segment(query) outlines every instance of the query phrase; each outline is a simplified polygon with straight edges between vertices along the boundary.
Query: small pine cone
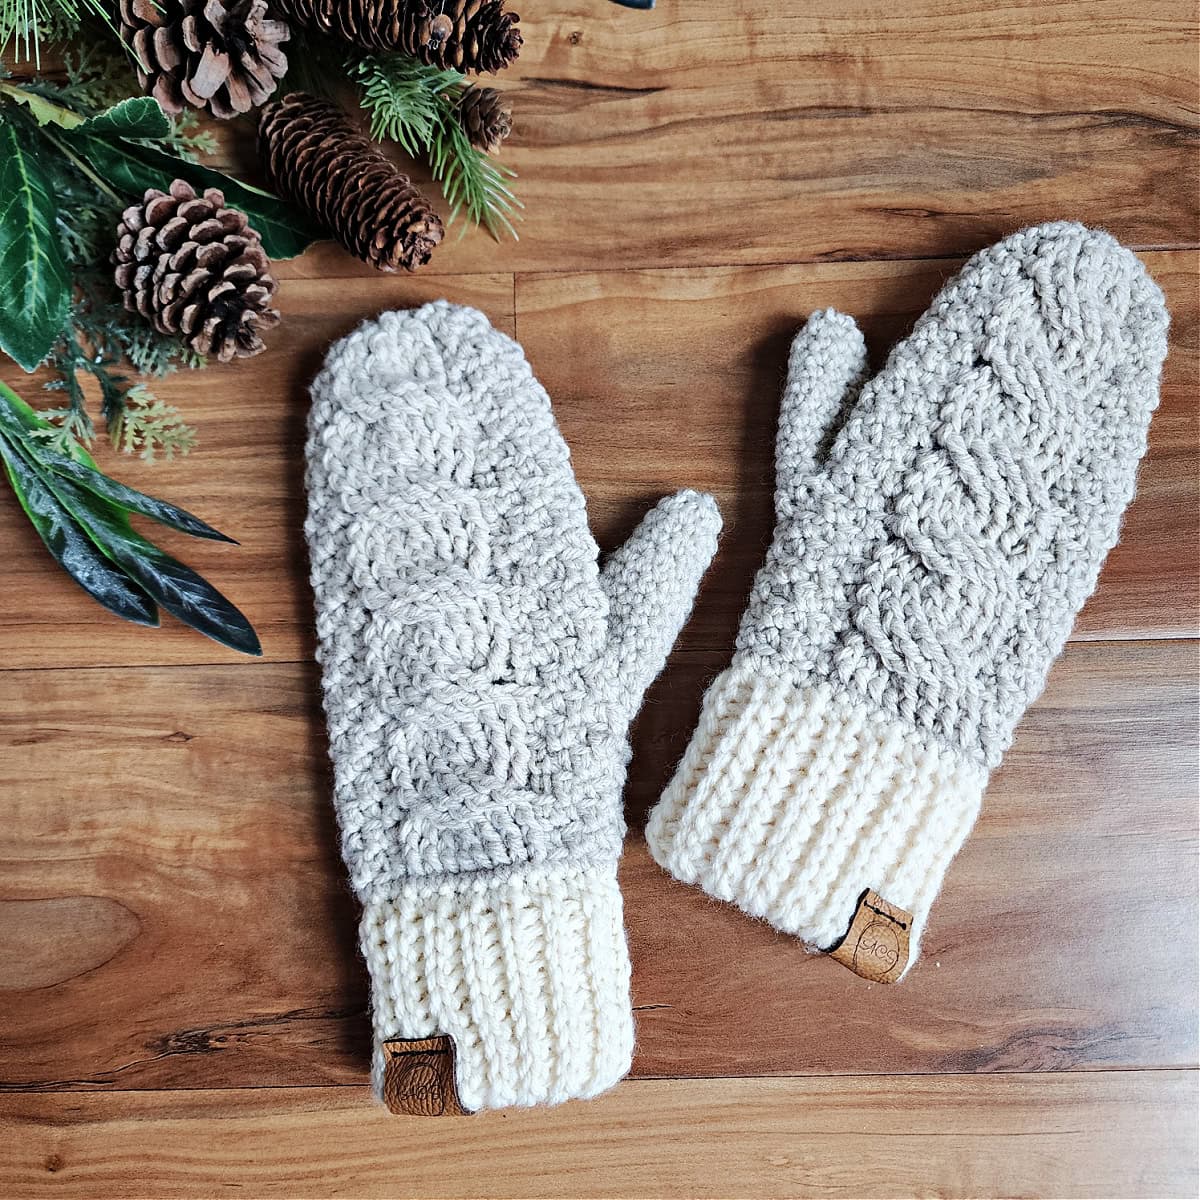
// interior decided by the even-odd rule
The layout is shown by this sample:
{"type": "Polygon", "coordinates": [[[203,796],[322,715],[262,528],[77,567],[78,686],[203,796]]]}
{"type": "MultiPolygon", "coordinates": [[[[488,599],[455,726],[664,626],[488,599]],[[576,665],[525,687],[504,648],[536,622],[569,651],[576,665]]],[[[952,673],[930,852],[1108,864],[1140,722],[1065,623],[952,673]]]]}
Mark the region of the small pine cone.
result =
{"type": "Polygon", "coordinates": [[[257,232],[250,228],[245,213],[225,206],[221,191],[209,188],[201,196],[185,181],[175,180],[167,193],[150,188],[140,202],[126,209],[118,226],[114,276],[128,309],[137,311],[162,333],[178,335],[193,351],[228,363],[232,358],[253,356],[265,349],[260,335],[278,323],[280,312],[268,306],[278,288],[257,232]]]}
{"type": "Polygon", "coordinates": [[[473,73],[497,71],[517,59],[522,43],[518,14],[505,10],[505,0],[276,0],[276,9],[295,24],[312,28],[373,50],[400,50],[427,65],[473,73]]]}
{"type": "Polygon", "coordinates": [[[487,153],[496,153],[512,130],[512,106],[496,88],[472,86],[464,92],[459,102],[458,111],[459,118],[473,147],[487,153]]]}
{"type": "Polygon", "coordinates": [[[167,113],[179,114],[187,103],[223,120],[261,105],[273,94],[288,65],[282,45],[291,35],[285,22],[267,19],[267,0],[119,0],[120,34],[134,56],[140,85],[167,113]]]}
{"type": "Polygon", "coordinates": [[[428,201],[402,172],[383,155],[370,140],[358,133],[340,109],[331,103],[303,93],[293,93],[264,107],[259,126],[259,156],[273,188],[319,221],[352,254],[382,271],[413,270],[426,263],[444,235],[444,225],[428,201]]]}

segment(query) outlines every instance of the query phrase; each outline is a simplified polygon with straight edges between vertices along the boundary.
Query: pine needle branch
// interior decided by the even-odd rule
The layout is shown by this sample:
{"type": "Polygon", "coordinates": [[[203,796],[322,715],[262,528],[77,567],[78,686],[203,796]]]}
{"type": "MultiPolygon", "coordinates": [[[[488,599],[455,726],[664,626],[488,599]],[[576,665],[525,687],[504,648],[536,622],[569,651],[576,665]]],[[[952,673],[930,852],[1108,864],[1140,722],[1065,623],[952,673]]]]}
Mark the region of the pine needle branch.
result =
{"type": "Polygon", "coordinates": [[[426,157],[451,209],[451,222],[463,213],[471,222],[486,229],[497,241],[503,232],[517,239],[514,222],[522,205],[508,185],[515,173],[472,145],[459,117],[458,105],[469,84],[460,72],[425,66],[404,55],[395,53],[363,56],[349,65],[350,74],[360,85],[360,103],[369,116],[372,138],[395,141],[411,157],[426,157]]]}
{"type": "Polygon", "coordinates": [[[115,35],[116,30],[109,7],[104,0],[0,0],[0,51],[11,52],[16,62],[33,61],[40,69],[40,49],[43,40],[54,41],[67,40],[80,34],[85,19],[92,17],[102,20],[115,35]]]}

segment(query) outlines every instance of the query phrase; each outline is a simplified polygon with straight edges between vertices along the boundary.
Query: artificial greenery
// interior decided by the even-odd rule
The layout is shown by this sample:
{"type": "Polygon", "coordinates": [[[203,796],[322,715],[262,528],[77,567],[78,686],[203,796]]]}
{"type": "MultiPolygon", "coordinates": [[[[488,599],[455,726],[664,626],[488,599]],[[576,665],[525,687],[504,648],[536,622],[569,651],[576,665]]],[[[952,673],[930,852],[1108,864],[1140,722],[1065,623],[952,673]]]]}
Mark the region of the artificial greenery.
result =
{"type": "Polygon", "coordinates": [[[399,52],[370,53],[310,32],[294,31],[289,53],[290,70],[280,91],[299,90],[340,101],[345,98],[347,80],[353,87],[351,102],[359,104],[368,120],[372,137],[379,141],[393,140],[411,157],[427,161],[450,206],[450,222],[463,215],[470,223],[485,228],[497,241],[503,233],[518,238],[513,221],[520,219],[521,203],[509,186],[516,173],[472,145],[456,111],[459,100],[471,84],[461,72],[429,66],[399,52]]]}
{"type": "Polygon", "coordinates": [[[63,452],[47,437],[54,429],[13,391],[0,382],[0,459],[18,501],[55,560],[96,600],[111,611],[138,624],[157,626],[159,606],[200,632],[239,652],[261,655],[260,641],[244,615],[206,580],[133,530],[129,517],[134,512],[194,536],[228,542],[233,541],[188,512],[127,487],[99,472],[89,454],[76,444],[63,452]]]}
{"type": "Polygon", "coordinates": [[[101,416],[111,439],[120,449],[150,458],[188,452],[195,436],[174,408],[157,399],[136,377],[161,377],[180,366],[195,367],[203,362],[176,337],[157,333],[140,315],[127,311],[114,290],[108,259],[121,210],[150,188],[168,188],[173,179],[185,179],[198,188],[218,187],[229,202],[247,213],[271,258],[286,258],[300,252],[318,234],[279,200],[198,163],[196,138],[172,124],[152,98],[137,97],[97,110],[95,101],[107,98],[104,73],[85,63],[69,64],[67,82],[0,80],[0,285],[14,302],[0,304],[0,347],[29,372],[45,360],[58,376],[49,386],[62,393],[63,405],[46,413],[56,421],[55,441],[60,451],[73,442],[89,445],[95,433],[81,380],[94,378],[101,396],[101,416]]]}
{"type": "MultiPolygon", "coordinates": [[[[223,192],[227,206],[243,210],[273,260],[298,254],[322,233],[273,196],[206,167],[199,160],[213,145],[191,114],[169,119],[151,97],[141,96],[128,54],[115,36],[106,0],[0,0],[0,46],[38,58],[43,40],[93,47],[81,56],[67,56],[62,76],[17,78],[0,66],[0,349],[27,372],[48,366],[60,402],[39,412],[0,382],[0,463],[22,508],[56,561],[103,606],[132,621],[156,626],[160,607],[223,644],[252,655],[262,651],[247,619],[205,580],[136,532],[128,517],[135,512],[197,537],[231,540],[176,507],[129,489],[99,471],[87,450],[97,434],[87,399],[88,382],[100,397],[99,418],[116,448],[148,459],[187,453],[195,436],[174,407],[157,398],[143,380],[204,363],[177,338],[159,333],[118,296],[110,262],[118,219],[150,189],[167,190],[175,179],[223,192]]],[[[509,186],[515,174],[472,145],[457,108],[469,84],[459,72],[425,66],[399,53],[370,54],[309,35],[293,43],[289,57],[310,92],[352,87],[377,139],[395,140],[409,155],[426,159],[450,206],[451,222],[460,215],[498,237],[513,235],[521,206],[509,186]]]]}
{"type": "Polygon", "coordinates": [[[10,52],[16,61],[34,61],[39,67],[42,41],[67,38],[79,34],[87,17],[97,18],[112,29],[112,17],[104,0],[0,0],[0,53],[10,52]]]}
{"type": "Polygon", "coordinates": [[[360,85],[362,106],[369,117],[372,136],[377,140],[395,140],[411,157],[426,157],[450,207],[450,222],[462,214],[498,239],[502,231],[517,239],[512,221],[521,205],[507,184],[516,174],[471,144],[458,114],[458,103],[469,84],[460,72],[428,66],[397,52],[359,57],[348,65],[351,76],[360,85]]]}
{"type": "Polygon", "coordinates": [[[27,372],[47,364],[62,403],[38,413],[8,387],[0,384],[0,462],[18,501],[55,560],[101,604],[131,621],[157,626],[159,607],[232,649],[258,655],[260,643],[245,617],[208,582],[133,530],[128,514],[136,512],[200,537],[230,540],[182,510],[125,487],[98,471],[86,449],[96,433],[83,386],[90,378],[100,394],[100,417],[116,448],[148,458],[187,453],[195,437],[174,407],[161,401],[140,380],[204,362],[176,338],[159,333],[137,313],[128,311],[117,293],[110,262],[119,215],[150,188],[167,189],[176,178],[223,191],[229,204],[246,211],[270,257],[289,257],[302,251],[319,233],[271,195],[203,166],[197,159],[207,146],[190,121],[171,122],[151,97],[122,98],[132,88],[123,56],[96,54],[67,62],[66,79],[18,79],[0,70],[0,348],[27,372]]]}

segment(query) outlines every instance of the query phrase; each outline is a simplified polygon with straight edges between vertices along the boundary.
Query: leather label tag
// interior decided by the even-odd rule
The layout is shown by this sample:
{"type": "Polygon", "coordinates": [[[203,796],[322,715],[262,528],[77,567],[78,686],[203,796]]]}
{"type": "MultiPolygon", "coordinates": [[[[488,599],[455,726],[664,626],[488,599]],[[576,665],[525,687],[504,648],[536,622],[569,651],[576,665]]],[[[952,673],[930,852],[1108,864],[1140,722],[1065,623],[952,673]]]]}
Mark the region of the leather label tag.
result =
{"type": "Polygon", "coordinates": [[[384,1064],[383,1099],[392,1114],[418,1116],[471,1115],[471,1110],[464,1108],[458,1096],[455,1075],[455,1056],[453,1040],[448,1034],[419,1039],[392,1039],[383,1043],[384,1064]]]}
{"type": "Polygon", "coordinates": [[[909,912],[889,903],[869,888],[862,895],[846,936],[830,953],[831,957],[864,979],[881,983],[894,983],[903,973],[907,965],[910,951],[910,936],[913,920],[909,912]]]}

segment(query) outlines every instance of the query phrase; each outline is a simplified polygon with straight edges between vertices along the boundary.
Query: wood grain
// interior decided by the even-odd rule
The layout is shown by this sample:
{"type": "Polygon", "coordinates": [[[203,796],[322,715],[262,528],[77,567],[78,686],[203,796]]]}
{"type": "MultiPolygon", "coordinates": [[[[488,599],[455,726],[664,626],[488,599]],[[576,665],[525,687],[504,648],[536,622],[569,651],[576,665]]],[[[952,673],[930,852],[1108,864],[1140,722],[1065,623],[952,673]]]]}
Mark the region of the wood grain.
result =
{"type": "MultiPolygon", "coordinates": [[[[656,497],[686,485],[715,492],[726,521],[723,547],[680,645],[689,649],[726,650],[770,533],[774,427],[789,338],[808,312],[830,304],[861,319],[877,358],[911,324],[958,263],[897,262],[521,277],[515,287],[507,276],[292,282],[283,289],[284,318],[269,353],[235,366],[173,376],[157,388],[198,426],[202,445],[189,459],[152,467],[104,451],[101,462],[119,478],[181,504],[240,540],[240,548],[153,533],[242,605],[258,629],[268,660],[293,661],[312,657],[311,612],[303,538],[302,452],[307,385],[328,343],[375,310],[418,303],[439,294],[480,306],[510,333],[514,326],[552,398],[602,547],[613,548],[656,497]]],[[[1080,636],[1152,637],[1194,634],[1197,622],[1197,352],[1196,253],[1149,253],[1147,263],[1166,291],[1174,315],[1173,348],[1137,499],[1101,584],[1079,621],[1080,636]]],[[[0,611],[0,667],[230,662],[231,653],[164,617],[164,629],[152,632],[122,623],[99,608],[52,563],[8,492],[0,493],[0,539],[6,547],[6,603],[0,611]]]]}
{"type": "MultiPolygon", "coordinates": [[[[342,1083],[366,1078],[364,982],[331,812],[313,665],[242,664],[220,668],[0,672],[0,788],[10,812],[0,831],[0,960],[21,965],[0,984],[1,1080],[10,1088],[141,1088],[342,1083]]],[[[874,986],[663,874],[634,837],[622,868],[639,1016],[636,1075],[664,1076],[1058,1070],[1106,1067],[1180,1067],[1196,1063],[1196,911],[1194,648],[1182,642],[1072,645],[990,789],[981,823],[952,870],[924,941],[923,958],[899,987],[874,986]]],[[[721,666],[712,655],[684,654],[655,688],[637,728],[628,812],[636,830],[686,741],[705,680],[721,666]]]]}
{"type": "Polygon", "coordinates": [[[0,1168],[13,1197],[95,1200],[129,1196],[381,1197],[406,1196],[639,1197],[997,1195],[1188,1197],[1196,1191],[1196,1081],[1193,1073],[1168,1071],[1040,1075],[915,1077],[625,1083],[597,1100],[552,1109],[435,1120],[393,1117],[369,1105],[360,1089],[338,1088],[0,1098],[0,1168]]]}
{"type": "MultiPolygon", "coordinates": [[[[826,5],[739,0],[718,4],[661,0],[653,13],[634,13],[580,0],[548,0],[521,11],[525,45],[519,61],[497,79],[516,104],[516,132],[503,151],[527,208],[520,242],[494,245],[481,233],[443,243],[432,266],[439,272],[476,271],[482,258],[494,269],[569,271],[627,266],[690,266],[965,255],[1022,225],[1065,216],[1105,226],[1138,247],[1194,245],[1200,237],[1195,199],[1196,77],[1193,12],[1176,0],[1155,0],[1132,9],[1124,0],[1021,0],[996,6],[983,0],[919,0],[889,9],[871,0],[843,0],[826,5]]],[[[367,271],[329,245],[292,268],[318,277],[367,271]]],[[[241,171],[255,167],[249,131],[229,152],[241,171]]]]}
{"type": "MultiPolygon", "coordinates": [[[[267,661],[248,664],[174,623],[154,633],[110,619],[58,571],[0,488],[4,589],[0,630],[0,1091],[0,1194],[16,1197],[257,1196],[1197,1195],[1197,641],[1200,598],[1196,149],[1198,138],[1194,11],[1177,0],[914,0],[910,4],[663,0],[648,14],[593,0],[547,0],[523,7],[524,54],[497,82],[516,100],[517,132],[504,151],[528,207],[520,244],[451,233],[427,274],[383,279],[327,243],[279,267],[285,320],[261,359],[166,380],[157,390],[199,428],[194,457],[153,469],[100,450],[111,473],[196,511],[242,541],[239,549],[161,536],[247,610],[263,637],[267,661]],[[411,1125],[367,1104],[364,980],[331,810],[302,536],[301,451],[307,384],[330,341],[373,312],[439,296],[477,305],[521,340],[554,399],[602,547],[613,548],[656,496],[684,485],[713,489],[727,518],[724,541],[693,620],[637,723],[627,805],[632,831],[622,868],[640,1030],[634,1080],[593,1103],[411,1125]],[[809,310],[833,304],[861,318],[876,357],[903,332],[965,255],[1026,223],[1067,217],[1105,226],[1144,253],[1173,310],[1172,351],[1137,502],[1068,649],[990,789],[980,824],[950,873],[915,968],[899,987],[874,986],[663,874],[638,833],[689,736],[706,682],[724,665],[744,597],[769,535],[773,428],[789,337],[809,310]]],[[[219,160],[254,176],[251,128],[223,127],[219,160]]],[[[41,379],[0,369],[27,396],[41,379]]]]}

